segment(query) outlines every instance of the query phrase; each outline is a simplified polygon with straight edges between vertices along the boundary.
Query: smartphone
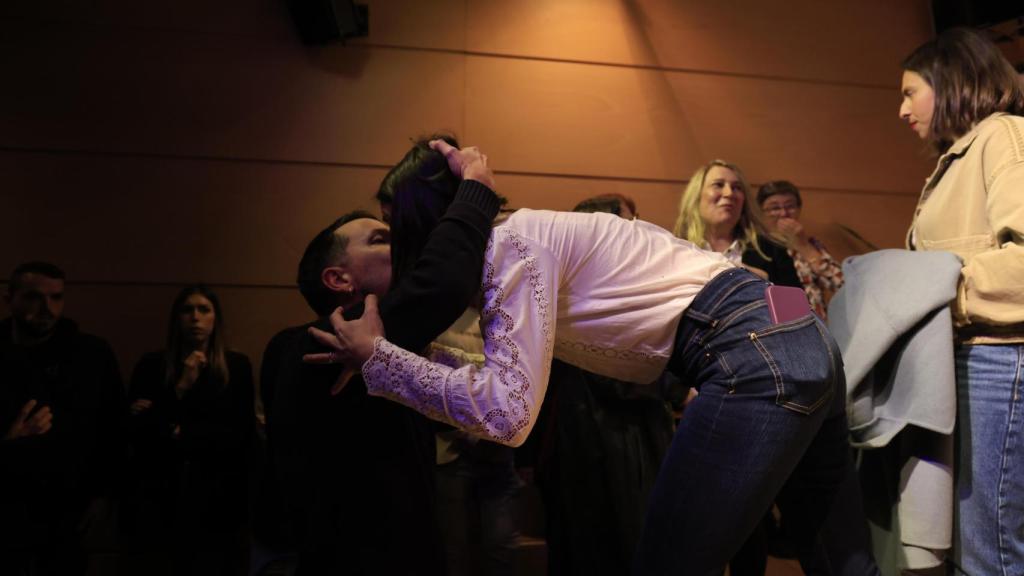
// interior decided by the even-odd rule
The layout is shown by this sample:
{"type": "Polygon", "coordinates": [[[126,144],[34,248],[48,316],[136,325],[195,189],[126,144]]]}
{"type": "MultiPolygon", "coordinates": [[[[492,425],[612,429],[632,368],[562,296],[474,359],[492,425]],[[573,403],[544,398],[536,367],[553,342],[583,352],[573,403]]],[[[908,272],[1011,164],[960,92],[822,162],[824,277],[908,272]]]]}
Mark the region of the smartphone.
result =
{"type": "Polygon", "coordinates": [[[812,313],[804,290],[799,288],[775,285],[769,285],[765,290],[765,297],[773,325],[803,318],[812,313]]]}

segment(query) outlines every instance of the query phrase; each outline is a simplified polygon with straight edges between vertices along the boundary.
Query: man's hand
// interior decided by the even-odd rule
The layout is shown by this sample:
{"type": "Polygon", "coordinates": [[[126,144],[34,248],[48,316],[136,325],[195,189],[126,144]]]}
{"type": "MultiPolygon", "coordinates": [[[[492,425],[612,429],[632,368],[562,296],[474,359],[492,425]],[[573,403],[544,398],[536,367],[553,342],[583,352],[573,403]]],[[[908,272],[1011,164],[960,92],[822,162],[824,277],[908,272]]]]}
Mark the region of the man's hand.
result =
{"type": "Polygon", "coordinates": [[[316,364],[343,364],[349,369],[343,372],[343,376],[332,389],[333,395],[341,391],[351,375],[345,373],[359,371],[363,364],[373,355],[375,338],[385,336],[384,327],[379,314],[377,297],[371,294],[365,298],[363,317],[352,321],[345,321],[342,314],[343,310],[339,306],[329,318],[334,330],[334,335],[311,326],[308,333],[321,344],[330,349],[329,352],[307,354],[302,357],[305,362],[316,364]]]}
{"type": "Polygon", "coordinates": [[[44,434],[52,428],[52,414],[49,406],[44,405],[33,413],[38,401],[34,399],[30,399],[22,407],[11,426],[3,438],[6,440],[12,440],[20,438],[44,434]]]}
{"type": "Polygon", "coordinates": [[[487,156],[481,153],[478,147],[469,147],[458,149],[441,139],[430,141],[428,146],[444,155],[452,172],[465,180],[475,180],[495,190],[493,174],[488,165],[487,156]]]}

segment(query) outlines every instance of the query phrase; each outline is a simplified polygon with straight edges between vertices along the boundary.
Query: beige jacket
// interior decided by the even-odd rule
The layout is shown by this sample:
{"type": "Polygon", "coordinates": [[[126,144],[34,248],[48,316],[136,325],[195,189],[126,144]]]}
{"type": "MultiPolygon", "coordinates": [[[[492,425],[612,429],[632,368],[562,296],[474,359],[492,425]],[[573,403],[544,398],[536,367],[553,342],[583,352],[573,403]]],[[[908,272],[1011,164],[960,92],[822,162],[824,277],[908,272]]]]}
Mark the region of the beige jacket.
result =
{"type": "Polygon", "coordinates": [[[975,343],[1024,342],[1024,118],[1000,113],[989,116],[958,140],[940,158],[936,169],[926,182],[907,239],[907,246],[912,249],[949,251],[959,256],[964,262],[953,312],[954,321],[960,340],[975,343]]]}

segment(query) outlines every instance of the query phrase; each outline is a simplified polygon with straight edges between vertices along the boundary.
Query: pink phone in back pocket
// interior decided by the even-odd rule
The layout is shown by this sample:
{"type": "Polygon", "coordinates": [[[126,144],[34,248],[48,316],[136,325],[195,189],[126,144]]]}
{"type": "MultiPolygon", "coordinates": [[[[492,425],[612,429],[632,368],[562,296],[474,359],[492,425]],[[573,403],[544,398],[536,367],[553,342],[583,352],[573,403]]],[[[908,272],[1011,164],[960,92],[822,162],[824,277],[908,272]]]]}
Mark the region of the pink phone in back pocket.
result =
{"type": "Polygon", "coordinates": [[[805,317],[812,313],[809,304],[803,289],[793,287],[774,285],[769,285],[765,291],[765,297],[773,325],[805,317]]]}

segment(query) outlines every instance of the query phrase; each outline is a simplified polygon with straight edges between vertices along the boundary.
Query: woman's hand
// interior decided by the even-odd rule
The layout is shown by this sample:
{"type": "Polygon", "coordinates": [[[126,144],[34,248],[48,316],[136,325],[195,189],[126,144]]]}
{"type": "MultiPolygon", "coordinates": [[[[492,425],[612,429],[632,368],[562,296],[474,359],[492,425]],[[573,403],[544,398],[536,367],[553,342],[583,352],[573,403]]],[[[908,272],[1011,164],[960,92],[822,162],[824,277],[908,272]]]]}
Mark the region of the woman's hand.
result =
{"type": "Polygon", "coordinates": [[[181,375],[175,386],[175,391],[179,398],[192,389],[195,383],[198,379],[202,371],[206,366],[208,361],[205,353],[196,349],[186,357],[181,375]]]}
{"type": "Polygon", "coordinates": [[[133,415],[138,415],[148,410],[152,407],[153,403],[152,399],[140,398],[134,401],[130,406],[130,413],[133,415]]]}
{"type": "Polygon", "coordinates": [[[785,217],[779,219],[776,224],[777,232],[788,248],[794,248],[801,243],[806,242],[806,238],[802,224],[797,219],[785,217]]]}
{"type": "Polygon", "coordinates": [[[807,262],[814,262],[818,260],[822,257],[822,253],[811,243],[802,225],[798,220],[791,218],[780,218],[777,222],[777,233],[782,239],[786,247],[799,253],[807,262]]]}
{"type": "Polygon", "coordinates": [[[481,153],[478,147],[469,147],[458,149],[441,139],[430,141],[428,146],[444,155],[448,162],[450,168],[453,173],[465,180],[475,180],[494,190],[494,184],[493,173],[488,165],[487,156],[481,153]]]}
{"type": "Polygon", "coordinates": [[[334,335],[311,326],[309,332],[318,342],[331,350],[328,352],[307,354],[302,357],[305,362],[316,364],[343,364],[350,368],[357,370],[373,355],[375,338],[385,336],[384,328],[379,314],[377,297],[371,294],[366,297],[363,316],[356,320],[348,321],[344,320],[341,307],[337,308],[329,318],[334,330],[334,335]]]}

